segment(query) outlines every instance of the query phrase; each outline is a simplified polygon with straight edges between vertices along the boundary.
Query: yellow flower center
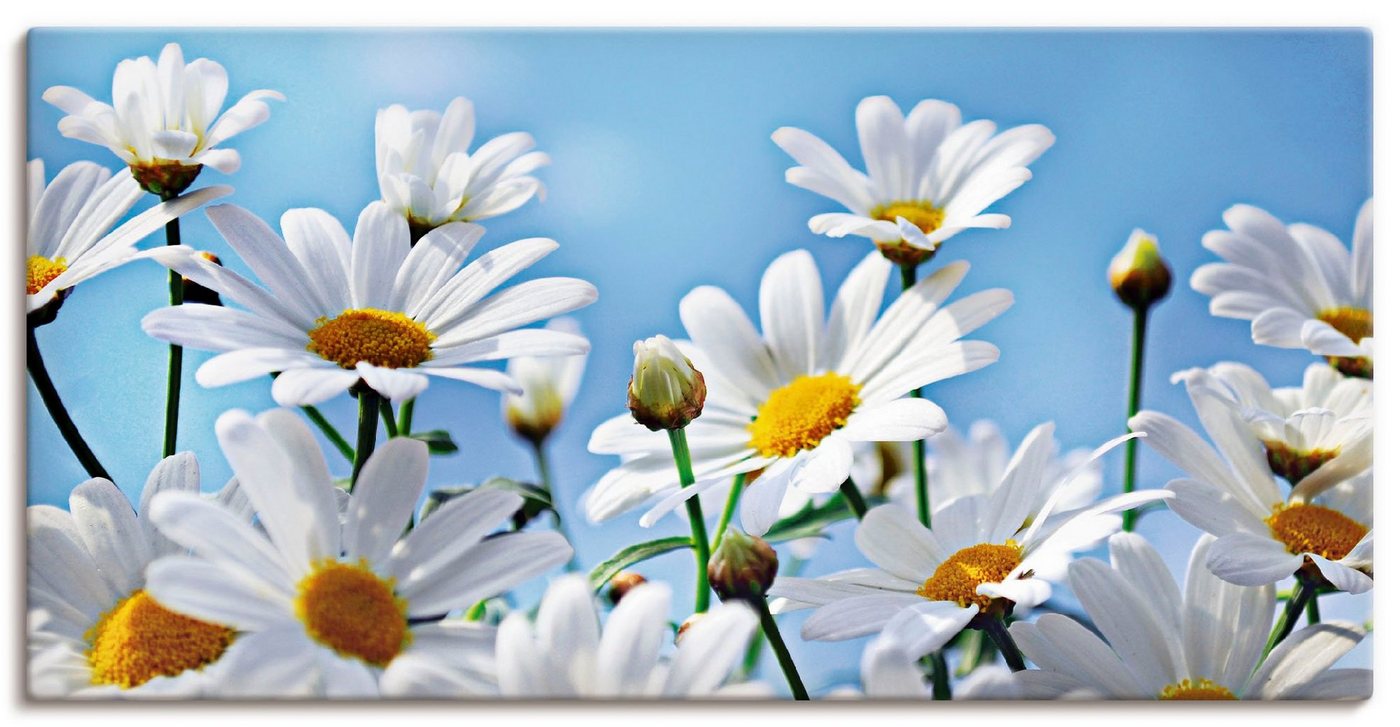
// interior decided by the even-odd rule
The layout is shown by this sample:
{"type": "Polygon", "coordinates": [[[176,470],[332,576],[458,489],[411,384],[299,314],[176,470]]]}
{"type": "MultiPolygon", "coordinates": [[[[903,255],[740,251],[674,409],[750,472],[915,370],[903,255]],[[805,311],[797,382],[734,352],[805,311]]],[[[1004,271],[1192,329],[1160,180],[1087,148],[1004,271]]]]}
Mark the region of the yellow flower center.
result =
{"type": "Polygon", "coordinates": [[[944,210],[934,206],[928,202],[916,200],[898,201],[878,206],[870,212],[871,218],[892,222],[901,217],[917,227],[927,235],[941,226],[945,218],[944,210]]]}
{"type": "Polygon", "coordinates": [[[431,344],[437,337],[422,324],[401,313],[366,308],[347,310],[334,318],[317,318],[316,327],[309,332],[308,350],[347,369],[354,369],[357,363],[363,361],[385,368],[412,368],[432,358],[431,344]]]}
{"type": "Polygon", "coordinates": [[[1218,684],[1209,679],[1183,679],[1180,683],[1170,684],[1163,688],[1159,695],[1159,700],[1188,700],[1193,701],[1216,700],[1235,700],[1239,699],[1229,689],[1218,684]]]}
{"type": "Polygon", "coordinates": [[[772,392],[767,401],[760,405],[756,416],[748,428],[751,435],[750,446],[766,457],[792,457],[800,451],[815,448],[832,432],[845,426],[850,415],[860,403],[859,395],[860,387],[845,376],[834,372],[817,375],[800,376],[787,385],[772,392]]]}
{"type": "Polygon", "coordinates": [[[411,642],[407,621],[407,602],[394,594],[394,579],[381,579],[373,573],[363,559],[357,564],[347,564],[328,558],[314,565],[311,573],[298,584],[295,611],[312,639],[347,657],[354,657],[376,666],[384,667],[411,642]]]}
{"type": "Polygon", "coordinates": [[[977,593],[977,587],[985,583],[1000,583],[1021,563],[1021,548],[1012,539],[1001,545],[984,543],[961,549],[938,566],[934,574],[923,583],[915,592],[928,600],[953,602],[963,607],[976,603],[983,612],[990,606],[992,598],[977,593]]]}
{"type": "Polygon", "coordinates": [[[61,257],[52,259],[41,256],[35,255],[29,257],[27,261],[26,284],[27,295],[32,295],[37,293],[53,280],[68,269],[67,259],[61,257]]]}
{"type": "Polygon", "coordinates": [[[1353,341],[1359,343],[1362,339],[1373,336],[1373,315],[1371,311],[1363,309],[1350,307],[1339,307],[1318,311],[1316,315],[1317,319],[1330,325],[1353,341]]]}
{"type": "Polygon", "coordinates": [[[1296,484],[1339,454],[1340,449],[1317,449],[1304,451],[1295,449],[1285,443],[1276,441],[1266,441],[1265,446],[1267,460],[1272,471],[1292,483],[1296,484]]]}
{"type": "Polygon", "coordinates": [[[205,622],[169,611],[140,589],[116,604],[114,608],[103,614],[84,637],[92,645],[87,653],[93,685],[114,685],[126,689],[139,686],[158,676],[175,676],[187,670],[202,668],[218,659],[234,639],[235,632],[230,628],[205,622]]]}
{"type": "Polygon", "coordinates": [[[1345,557],[1365,535],[1368,529],[1340,512],[1313,504],[1299,503],[1287,506],[1277,506],[1273,514],[1264,521],[1271,531],[1275,539],[1284,544],[1291,554],[1313,553],[1329,560],[1335,560],[1345,557]]]}

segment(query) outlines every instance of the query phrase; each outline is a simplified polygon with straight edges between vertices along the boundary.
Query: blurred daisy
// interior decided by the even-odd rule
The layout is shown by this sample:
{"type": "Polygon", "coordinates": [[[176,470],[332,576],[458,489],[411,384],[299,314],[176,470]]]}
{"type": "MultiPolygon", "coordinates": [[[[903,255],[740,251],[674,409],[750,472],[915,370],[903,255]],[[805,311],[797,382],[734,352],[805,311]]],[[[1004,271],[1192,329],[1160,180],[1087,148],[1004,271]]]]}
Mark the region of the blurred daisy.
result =
{"type": "MultiPolygon", "coordinates": [[[[155,558],[183,551],[156,531],[150,520],[153,497],[162,492],[181,492],[197,499],[200,487],[199,466],[191,453],[180,453],[164,460],[149,474],[138,510],[134,512],[125,495],[108,480],[98,478],[85,481],[71,492],[68,512],[45,504],[28,507],[29,676],[35,697],[170,697],[204,695],[231,653],[243,648],[230,628],[174,613],[147,593],[146,566],[155,558]]],[[[238,489],[231,485],[218,495],[221,501],[233,504],[238,498],[238,489]]]]}
{"type": "Polygon", "coordinates": [[[483,232],[481,227],[466,223],[445,224],[411,246],[407,222],[380,201],[362,211],[352,240],[338,221],[320,209],[294,209],[282,216],[283,239],[253,214],[236,206],[220,205],[207,210],[212,223],[267,286],[267,291],[185,247],[166,248],[153,255],[180,274],[246,309],[193,304],[158,309],[141,322],[148,334],[171,343],[221,353],[200,366],[195,379],[205,386],[220,386],[281,372],[272,385],[273,398],[283,406],[317,404],[361,381],[393,402],[413,398],[427,388],[429,376],[460,380],[500,391],[520,391],[507,374],[466,364],[517,357],[579,354],[588,351],[588,340],[568,332],[518,327],[593,303],[597,291],[590,283],[571,278],[544,278],[515,285],[487,298],[493,289],[558,247],[551,239],[534,238],[501,246],[458,270],[483,232]]]}
{"type": "Polygon", "coordinates": [[[478,490],[449,501],[405,536],[404,532],[427,478],[427,445],[409,438],[394,438],[377,448],[361,472],[341,525],[333,494],[336,489],[312,433],[288,410],[272,410],[255,418],[240,410],[221,415],[215,429],[223,452],[256,511],[265,535],[220,507],[192,497],[166,493],[154,499],[150,516],[162,533],[194,553],[190,556],[169,556],[150,565],[148,590],[174,611],[236,629],[245,650],[230,660],[229,697],[308,693],[334,697],[454,695],[487,693],[492,690],[494,630],[476,623],[441,619],[445,614],[502,593],[565,562],[573,551],[560,535],[551,531],[492,535],[523,504],[519,495],[501,490],[478,490]]]}
{"type": "Polygon", "coordinates": [[[964,123],[959,108],[948,102],[930,99],[919,102],[906,118],[890,97],[867,97],[857,105],[856,124],[867,173],[856,171],[825,142],[805,130],[789,127],[779,128],[771,138],[800,165],[787,170],[786,181],[842,203],[850,212],[820,214],[808,221],[811,231],[833,237],[855,235],[870,238],[891,261],[907,266],[928,259],[943,241],[968,228],[1007,228],[1011,219],[1003,214],[984,214],[985,209],[1030,179],[1029,165],[1054,143],[1054,135],[1042,125],[1022,125],[996,135],[996,125],[987,119],[964,123]]]}
{"type": "Polygon", "coordinates": [[[1191,287],[1211,297],[1210,312],[1221,317],[1251,320],[1253,340],[1260,344],[1284,348],[1304,348],[1315,354],[1325,356],[1332,365],[1348,375],[1372,378],[1373,324],[1372,280],[1373,274],[1373,203],[1368,199],[1357,216],[1350,253],[1335,235],[1314,226],[1300,223],[1287,226],[1261,209],[1239,204],[1226,211],[1223,217],[1229,229],[1212,231],[1204,236],[1202,244],[1227,262],[1202,265],[1191,277],[1191,287]]]}
{"type": "Polygon", "coordinates": [[[534,145],[534,138],[526,132],[507,133],[484,142],[474,153],[467,153],[475,132],[474,108],[471,102],[459,96],[451,101],[443,114],[428,110],[410,111],[400,104],[378,110],[375,126],[376,166],[382,199],[395,211],[408,219],[415,241],[429,230],[451,221],[475,221],[505,214],[525,204],[532,197],[545,195],[542,183],[528,174],[550,162],[544,152],[528,152],[534,145]]]}
{"type": "Polygon", "coordinates": [[[120,61],[114,74],[111,105],[97,101],[74,87],[54,86],[45,91],[42,99],[68,113],[57,125],[63,136],[107,147],[126,164],[146,191],[171,197],[187,188],[206,164],[228,175],[238,170],[241,162],[237,151],[218,147],[233,137],[264,122],[271,116],[266,100],[285,100],[281,93],[269,90],[251,91],[220,116],[228,88],[227,74],[221,65],[203,57],[186,64],[179,44],[171,43],[164,47],[157,62],[146,56],[120,61]]]}
{"type": "Polygon", "coordinates": [[[27,165],[29,217],[27,232],[26,312],[31,314],[68,294],[74,286],[95,276],[144,255],[136,250],[134,245],[169,222],[207,202],[232,192],[230,188],[221,186],[202,189],[150,208],[114,230],[112,226],[129,212],[142,193],[136,182],[129,175],[114,176],[109,170],[91,162],[77,162],[64,167],[47,186],[43,160],[32,160],[27,165]]]}
{"type": "Polygon", "coordinates": [[[669,640],[670,587],[661,583],[646,583],[628,590],[600,631],[596,601],[585,576],[567,575],[554,579],[544,597],[533,625],[524,613],[513,612],[500,624],[495,653],[502,696],[518,698],[692,698],[724,695],[747,687],[725,686],[744,654],[759,622],[752,608],[736,601],[719,605],[685,630],[671,658],[661,658],[662,644],[669,640]]]}
{"type": "Polygon", "coordinates": [[[1233,586],[1213,576],[1205,562],[1214,537],[1203,535],[1192,553],[1183,595],[1160,556],[1141,536],[1121,532],[1110,539],[1112,567],[1098,560],[1080,560],[1070,566],[1070,585],[1103,639],[1072,619],[1058,614],[1044,614],[1035,622],[1017,622],[1010,627],[1017,644],[1040,669],[1017,673],[1014,678],[1030,697],[1048,698],[1087,691],[1099,698],[1182,700],[1285,699],[1365,699],[1372,693],[1371,669],[1329,669],[1366,636],[1364,627],[1338,622],[1314,624],[1289,635],[1260,664],[1260,655],[1268,640],[1276,604],[1273,584],[1254,587],[1233,586]]]}
{"type": "Polygon", "coordinates": [[[987,342],[957,340],[1005,311],[1013,301],[1009,291],[997,289],[976,293],[947,306],[942,305],[969,269],[966,262],[953,262],[906,291],[876,320],[891,268],[876,252],[866,257],[843,283],[827,317],[819,274],[810,253],[802,249],[781,256],[765,271],[760,290],[761,335],[735,300],[716,287],[697,287],[681,301],[681,319],[691,337],[685,353],[704,376],[708,390],[703,413],[686,428],[698,485],[681,491],[666,434],[647,431],[626,414],[599,425],[589,443],[590,452],[623,455],[624,460],[585,495],[585,512],[594,522],[610,518],[662,493],[668,494],[642,521],[646,526],[694,494],[731,481],[735,474],[763,470],[743,493],[740,519],[749,534],[765,534],[775,520],[790,488],[813,494],[834,493],[852,472],[854,443],[922,439],[946,427],[944,412],[929,400],[906,398],[908,390],[981,368],[997,359],[999,350],[987,342]]]}
{"type": "MultiPolygon", "coordinates": [[[[872,508],[856,527],[855,544],[862,554],[878,567],[851,570],[816,579],[778,577],[768,594],[783,600],[773,604],[776,611],[817,608],[802,626],[804,639],[842,641],[878,632],[902,645],[911,661],[941,648],[981,614],[998,619],[1009,601],[1021,617],[1051,596],[1051,584],[1041,573],[1054,570],[1073,553],[1096,545],[1122,526],[1118,512],[1167,496],[1164,490],[1143,490],[1052,515],[1060,491],[1068,492],[1076,472],[1060,480],[1051,496],[1028,524],[1026,514],[1031,504],[1042,496],[1041,483],[1052,454],[1048,429],[1041,434],[1012,460],[1005,483],[992,493],[967,495],[945,504],[933,513],[931,528],[922,526],[908,509],[892,503],[872,508]]],[[[1109,441],[1091,456],[1095,460],[1128,436],[1109,441]]]]}
{"type": "Polygon", "coordinates": [[[1181,422],[1155,411],[1143,411],[1128,421],[1131,428],[1145,433],[1147,444],[1190,476],[1170,482],[1166,488],[1176,495],[1166,504],[1187,522],[1219,538],[1210,548],[1207,565],[1216,576],[1243,587],[1273,584],[1296,573],[1325,580],[1339,589],[1358,594],[1371,589],[1373,561],[1371,475],[1366,472],[1350,480],[1339,480],[1334,460],[1301,480],[1285,498],[1269,464],[1264,448],[1229,400],[1188,385],[1199,419],[1220,453],[1181,422]]]}
{"type": "MultiPolygon", "coordinates": [[[[504,393],[502,397],[503,416],[513,431],[528,441],[535,443],[543,442],[557,426],[578,392],[586,361],[586,354],[556,356],[523,356],[510,359],[505,372],[522,388],[522,394],[504,393]]],[[[546,324],[545,330],[558,331],[578,336],[581,332],[577,322],[570,318],[557,318],[546,324]]]]}

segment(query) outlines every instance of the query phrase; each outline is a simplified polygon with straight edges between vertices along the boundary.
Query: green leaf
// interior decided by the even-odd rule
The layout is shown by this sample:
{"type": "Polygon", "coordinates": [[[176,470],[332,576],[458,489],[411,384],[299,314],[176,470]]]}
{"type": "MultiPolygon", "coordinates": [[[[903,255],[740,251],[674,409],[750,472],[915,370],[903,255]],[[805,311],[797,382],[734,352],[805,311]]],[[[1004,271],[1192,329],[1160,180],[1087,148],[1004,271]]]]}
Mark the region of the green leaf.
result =
{"type": "MultiPolygon", "coordinates": [[[[809,537],[825,537],[825,530],[828,526],[855,517],[845,499],[838,494],[832,496],[822,505],[818,507],[809,503],[796,513],[780,520],[763,537],[769,544],[809,537]]],[[[868,497],[868,504],[872,507],[883,502],[882,498],[868,497]]]]}
{"type": "Polygon", "coordinates": [[[595,567],[590,574],[590,583],[594,590],[600,590],[608,584],[612,577],[629,566],[672,551],[692,547],[691,538],[684,536],[672,536],[628,546],[619,551],[612,557],[595,567]]]}
{"type": "Polygon", "coordinates": [[[411,433],[409,437],[427,443],[430,455],[446,455],[455,453],[459,450],[448,431],[439,429],[430,431],[411,433]]]}

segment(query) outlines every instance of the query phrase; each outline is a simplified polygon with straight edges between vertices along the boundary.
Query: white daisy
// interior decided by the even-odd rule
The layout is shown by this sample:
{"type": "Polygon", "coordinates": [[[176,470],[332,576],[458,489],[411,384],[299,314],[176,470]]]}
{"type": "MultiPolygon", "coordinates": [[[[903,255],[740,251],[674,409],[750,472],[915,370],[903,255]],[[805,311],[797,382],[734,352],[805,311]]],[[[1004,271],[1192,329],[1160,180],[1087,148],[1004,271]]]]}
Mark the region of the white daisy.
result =
{"type": "MultiPolygon", "coordinates": [[[[1075,473],[1061,479],[1052,495],[1028,523],[1026,515],[1032,503],[1041,497],[1043,476],[1053,453],[1048,432],[1021,449],[1008,470],[1007,481],[992,493],[967,495],[944,504],[932,514],[932,528],[922,526],[909,510],[894,503],[872,508],[855,528],[855,545],[877,568],[854,569],[815,579],[778,577],[769,593],[778,611],[818,608],[802,626],[804,639],[845,640],[881,631],[905,648],[911,661],[942,647],[980,616],[997,619],[1010,601],[1019,616],[1051,597],[1051,584],[1041,573],[1052,571],[1068,559],[1068,554],[1093,546],[1121,527],[1121,518],[1113,514],[1169,495],[1163,490],[1142,490],[1053,515],[1059,494],[1070,490],[1075,473]]],[[[1128,436],[1112,440],[1094,452],[1095,460],[1128,436]]]]}
{"type": "Polygon", "coordinates": [[[1054,135],[1042,125],[1022,125],[996,135],[996,125],[987,119],[964,123],[957,105],[932,99],[919,102],[906,118],[890,97],[867,97],[857,105],[856,122],[866,173],[853,169],[834,149],[811,133],[788,126],[773,133],[772,139],[800,165],[786,171],[787,182],[838,201],[850,212],[819,214],[809,221],[810,230],[833,237],[856,235],[869,238],[896,263],[913,264],[928,258],[940,243],[967,228],[1008,228],[1011,219],[1003,214],[983,214],[986,208],[1032,178],[1028,166],[1054,143],[1054,135]]]}
{"type": "Polygon", "coordinates": [[[123,161],[150,192],[161,194],[182,192],[206,164],[228,175],[238,170],[241,162],[238,151],[218,147],[233,137],[264,122],[271,116],[266,100],[285,100],[281,93],[269,90],[251,91],[220,116],[228,88],[228,75],[220,64],[202,57],[186,64],[179,44],[171,43],[164,47],[157,62],[146,56],[120,61],[114,74],[111,104],[99,102],[76,88],[58,85],[45,90],[42,99],[68,113],[57,125],[63,136],[107,147],[123,161]],[[163,185],[152,189],[150,182],[163,185]]]}
{"type": "Polygon", "coordinates": [[[600,632],[596,600],[585,577],[574,574],[554,579],[544,597],[533,625],[524,613],[513,612],[499,625],[496,653],[501,695],[516,698],[690,698],[726,695],[726,684],[745,652],[759,620],[751,607],[736,601],[719,605],[686,629],[670,659],[661,658],[662,645],[669,640],[670,587],[661,583],[646,583],[630,589],[610,615],[600,632]]]}
{"type": "Polygon", "coordinates": [[[457,695],[492,691],[494,630],[476,623],[442,618],[445,614],[502,593],[565,562],[573,551],[557,532],[491,534],[523,504],[519,495],[501,490],[480,490],[452,499],[404,536],[427,477],[427,445],[409,438],[394,438],[379,447],[367,462],[351,494],[343,527],[337,514],[332,479],[310,430],[289,410],[273,410],[254,418],[242,410],[225,413],[215,424],[219,442],[267,535],[217,506],[192,497],[166,493],[154,499],[151,518],[163,534],[193,551],[193,556],[167,556],[150,565],[147,589],[172,610],[237,629],[244,651],[230,656],[224,691],[229,697],[311,693],[333,697],[457,695]]]}
{"type": "MultiPolygon", "coordinates": [[[[29,676],[35,697],[169,697],[202,695],[232,653],[243,648],[229,628],[173,613],[148,594],[145,567],[154,559],[183,550],[155,531],[150,518],[153,498],[161,492],[181,492],[197,499],[200,486],[199,467],[192,453],[181,453],[164,460],[149,474],[137,512],[133,510],[125,495],[108,480],[95,477],[72,490],[68,512],[45,504],[28,507],[29,676]]],[[[232,484],[219,494],[220,500],[236,507],[240,492],[232,484]]]]}
{"type": "MultiPolygon", "coordinates": [[[[932,686],[914,660],[909,658],[906,649],[892,637],[877,637],[870,642],[862,653],[860,669],[862,690],[860,696],[873,699],[912,700],[928,701],[931,697],[932,686]]],[[[957,700],[1009,700],[1023,698],[1019,686],[1006,669],[984,664],[976,668],[953,687],[953,698],[957,700]]]]}
{"type": "Polygon", "coordinates": [[[217,205],[206,212],[216,228],[267,286],[267,291],[186,248],[168,248],[154,254],[161,263],[247,309],[191,304],[155,310],[141,322],[147,333],[166,342],[221,353],[200,366],[195,379],[205,386],[219,386],[282,372],[272,384],[272,395],[281,406],[312,405],[334,396],[360,381],[394,402],[412,398],[427,388],[429,375],[469,382],[501,391],[520,391],[507,374],[465,364],[516,357],[579,354],[588,351],[587,339],[557,330],[516,330],[520,326],[587,305],[596,299],[596,288],[574,278],[545,278],[522,283],[487,297],[493,289],[558,247],[554,241],[537,237],[505,245],[458,269],[484,231],[470,223],[448,223],[411,245],[407,221],[380,201],[362,211],[352,240],[338,221],[320,209],[293,209],[281,221],[286,242],[252,213],[232,205],[217,205]]]}
{"type": "Polygon", "coordinates": [[[1040,670],[1022,671],[1013,677],[1031,697],[1047,698],[1087,690],[1099,698],[1183,700],[1277,699],[1363,699],[1371,694],[1372,670],[1329,668],[1367,635],[1364,627],[1337,622],[1315,624],[1291,634],[1260,663],[1260,655],[1268,640],[1276,604],[1273,584],[1254,587],[1233,586],[1212,575],[1206,563],[1214,537],[1203,535],[1191,556],[1183,595],[1158,553],[1139,535],[1121,532],[1110,539],[1112,566],[1096,560],[1080,560],[1071,565],[1070,585],[1103,639],[1072,619],[1049,613],[1035,621],[1012,624],[1013,638],[1040,670]]]}
{"type": "Polygon", "coordinates": [[[378,110],[375,126],[376,169],[383,200],[407,219],[417,238],[431,229],[451,221],[475,221],[505,214],[525,204],[532,196],[545,196],[542,183],[528,174],[550,162],[544,152],[528,152],[534,145],[534,138],[526,132],[507,133],[484,142],[474,153],[467,153],[475,132],[474,108],[471,102],[459,96],[451,101],[443,114],[428,110],[411,111],[399,104],[378,110]]]}
{"type": "Polygon", "coordinates": [[[761,335],[735,300],[717,287],[697,287],[681,301],[681,319],[691,337],[686,353],[704,375],[708,390],[703,413],[686,428],[698,485],[680,491],[667,435],[647,431],[626,414],[599,425],[589,443],[590,451],[627,457],[585,495],[585,513],[595,522],[614,516],[660,494],[670,494],[642,520],[647,525],[694,493],[730,481],[735,473],[763,471],[743,493],[741,515],[744,529],[751,534],[766,533],[791,487],[812,494],[835,492],[851,473],[854,442],[921,440],[946,427],[944,412],[929,400],[906,398],[909,390],[983,367],[998,359],[999,349],[986,342],[957,340],[1005,311],[1012,304],[1011,292],[999,289],[978,292],[949,305],[942,305],[969,269],[967,262],[954,262],[917,283],[876,319],[892,266],[876,253],[867,256],[841,285],[827,317],[819,274],[810,253],[802,249],[780,256],[765,272],[760,289],[761,335]]]}
{"type": "MultiPolygon", "coordinates": [[[[502,395],[503,416],[509,426],[522,437],[533,442],[541,442],[556,428],[578,392],[586,362],[586,354],[561,356],[524,356],[512,358],[507,362],[506,373],[524,390],[519,394],[507,392],[502,395]]],[[[579,335],[581,331],[576,321],[570,318],[557,318],[546,324],[545,329],[579,335]]]]}
{"type": "Polygon", "coordinates": [[[1160,412],[1143,411],[1129,421],[1130,427],[1147,434],[1146,441],[1154,450],[1188,474],[1190,478],[1174,480],[1166,487],[1176,495],[1167,503],[1182,519],[1219,538],[1211,547],[1207,563],[1215,575],[1237,585],[1256,586],[1274,583],[1295,574],[1325,580],[1339,589],[1359,594],[1372,588],[1372,525],[1371,476],[1369,471],[1349,480],[1338,479],[1337,458],[1305,477],[1284,497],[1259,441],[1228,400],[1197,387],[1187,387],[1203,427],[1219,449],[1219,453],[1182,423],[1160,412]]]}
{"type": "Polygon", "coordinates": [[[1370,378],[1372,374],[1373,298],[1373,203],[1368,199],[1357,216],[1350,253],[1335,235],[1314,226],[1300,223],[1287,226],[1261,209],[1243,205],[1232,206],[1223,216],[1229,229],[1207,232],[1202,244],[1227,262],[1202,265],[1191,277],[1191,287],[1211,297],[1210,310],[1215,315],[1252,321],[1252,333],[1255,343],[1285,348],[1303,348],[1323,357],[1346,374],[1370,378]]]}
{"type": "Polygon", "coordinates": [[[113,176],[112,171],[90,162],[76,162],[63,168],[47,186],[43,160],[32,160],[27,165],[29,215],[27,232],[26,313],[32,313],[55,300],[65,297],[74,286],[99,274],[142,256],[134,245],[169,222],[207,202],[230,193],[232,188],[222,186],[205,188],[152,207],[113,230],[115,223],[129,212],[142,193],[135,180],[126,175],[113,176]]]}

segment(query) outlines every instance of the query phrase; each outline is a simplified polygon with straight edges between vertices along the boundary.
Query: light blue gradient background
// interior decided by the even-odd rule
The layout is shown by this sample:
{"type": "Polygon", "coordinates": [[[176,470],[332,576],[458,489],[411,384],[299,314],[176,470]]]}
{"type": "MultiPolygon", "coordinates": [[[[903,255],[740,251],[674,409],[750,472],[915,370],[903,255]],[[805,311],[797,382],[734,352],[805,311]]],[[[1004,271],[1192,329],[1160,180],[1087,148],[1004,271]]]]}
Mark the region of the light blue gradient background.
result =
{"type": "MultiPolygon", "coordinates": [[[[487,223],[482,250],[530,235],[556,238],[562,248],[524,276],[575,275],[596,283],[600,302],[577,315],[594,345],[581,395],[552,442],[560,499],[567,507],[615,461],[584,451],[590,429],[622,408],[633,340],[659,332],[682,337],[676,303],[694,285],[725,287],[756,317],[758,281],[769,260],[796,247],[814,252],[829,294],[869,247],[863,239],[831,240],[808,233],[805,220],[836,205],[782,181],[790,161],[768,138],[783,124],[808,129],[858,160],[853,108],[864,95],[889,94],[906,110],[923,97],[951,100],[971,119],[1047,124],[1059,140],[1033,167],[1035,179],[993,208],[1015,220],[1011,230],[965,232],[947,244],[939,259],[972,261],[961,294],[1000,285],[1016,292],[1016,306],[976,334],[1002,348],[1000,363],[929,390],[960,429],[984,416],[999,422],[1013,444],[1035,423],[1054,419],[1067,446],[1093,446],[1120,432],[1131,317],[1106,288],[1104,267],[1134,226],[1156,233],[1177,275],[1174,293],[1152,316],[1144,402],[1195,426],[1194,413],[1171,372],[1224,360],[1247,361],[1277,385],[1297,384],[1310,355],[1253,346],[1247,323],[1210,317],[1206,299],[1186,286],[1190,271],[1213,258],[1198,242],[1232,203],[1255,203],[1289,221],[1313,221],[1349,242],[1355,213],[1371,192],[1371,39],[1362,31],[1194,32],[791,32],[626,31],[299,32],[107,32],[40,30],[29,35],[28,155],[46,160],[50,178],[64,164],[85,158],[116,167],[109,151],[58,135],[59,111],[39,100],[45,87],[67,83],[109,100],[112,70],[120,59],[158,53],[165,41],[179,41],[188,59],[207,55],[228,68],[232,99],[259,87],[285,92],[266,124],[232,140],[245,162],[234,176],[207,171],[199,183],[232,183],[232,201],[273,222],[289,207],[322,206],[351,227],[360,208],[377,197],[373,150],[374,111],[392,103],[440,110],[457,94],[476,102],[479,142],[502,132],[528,130],[555,161],[542,173],[549,199],[487,223]]],[[[139,330],[140,317],[166,302],[163,270],[138,263],[84,285],[39,337],[53,376],[81,429],[124,490],[134,498],[160,453],[166,351],[139,330]]],[[[494,474],[531,479],[529,454],[503,430],[496,394],[437,380],[418,407],[417,428],[448,427],[463,450],[432,462],[431,486],[473,482],[494,474]]],[[[213,437],[213,420],[228,408],[271,408],[266,380],[206,391],[191,376],[209,354],[192,351],[187,357],[179,446],[198,453],[207,490],[221,485],[230,474],[213,437]]],[[[28,502],[61,504],[84,475],[31,390],[28,502]]],[[[856,680],[860,643],[802,643],[796,615],[783,623],[810,688],[856,680]]],[[[643,531],[632,514],[593,528],[567,509],[582,561],[590,567],[632,541],[686,532],[677,519],[643,531]]],[[[1140,524],[1179,574],[1197,533],[1169,513],[1156,513],[1140,524]]],[[[674,584],[679,619],[690,597],[691,556],[678,552],[639,568],[674,584]]],[[[805,570],[814,575],[863,564],[845,525],[805,570]]],[[[247,272],[198,212],[182,222],[186,243],[216,251],[234,269],[247,272]]],[[[1322,602],[1326,616],[1369,617],[1370,599],[1335,595],[1322,602]]],[[[1139,482],[1157,486],[1179,473],[1144,447],[1139,482]]],[[[353,402],[341,396],[323,409],[348,435],[354,427],[353,402]]],[[[1369,664],[1369,643],[1346,660],[1369,664]]],[[[1108,472],[1121,471],[1121,451],[1108,457],[1108,472]]],[[[334,470],[349,468],[328,448],[334,470]]],[[[779,680],[770,657],[764,675],[779,680]]]]}

